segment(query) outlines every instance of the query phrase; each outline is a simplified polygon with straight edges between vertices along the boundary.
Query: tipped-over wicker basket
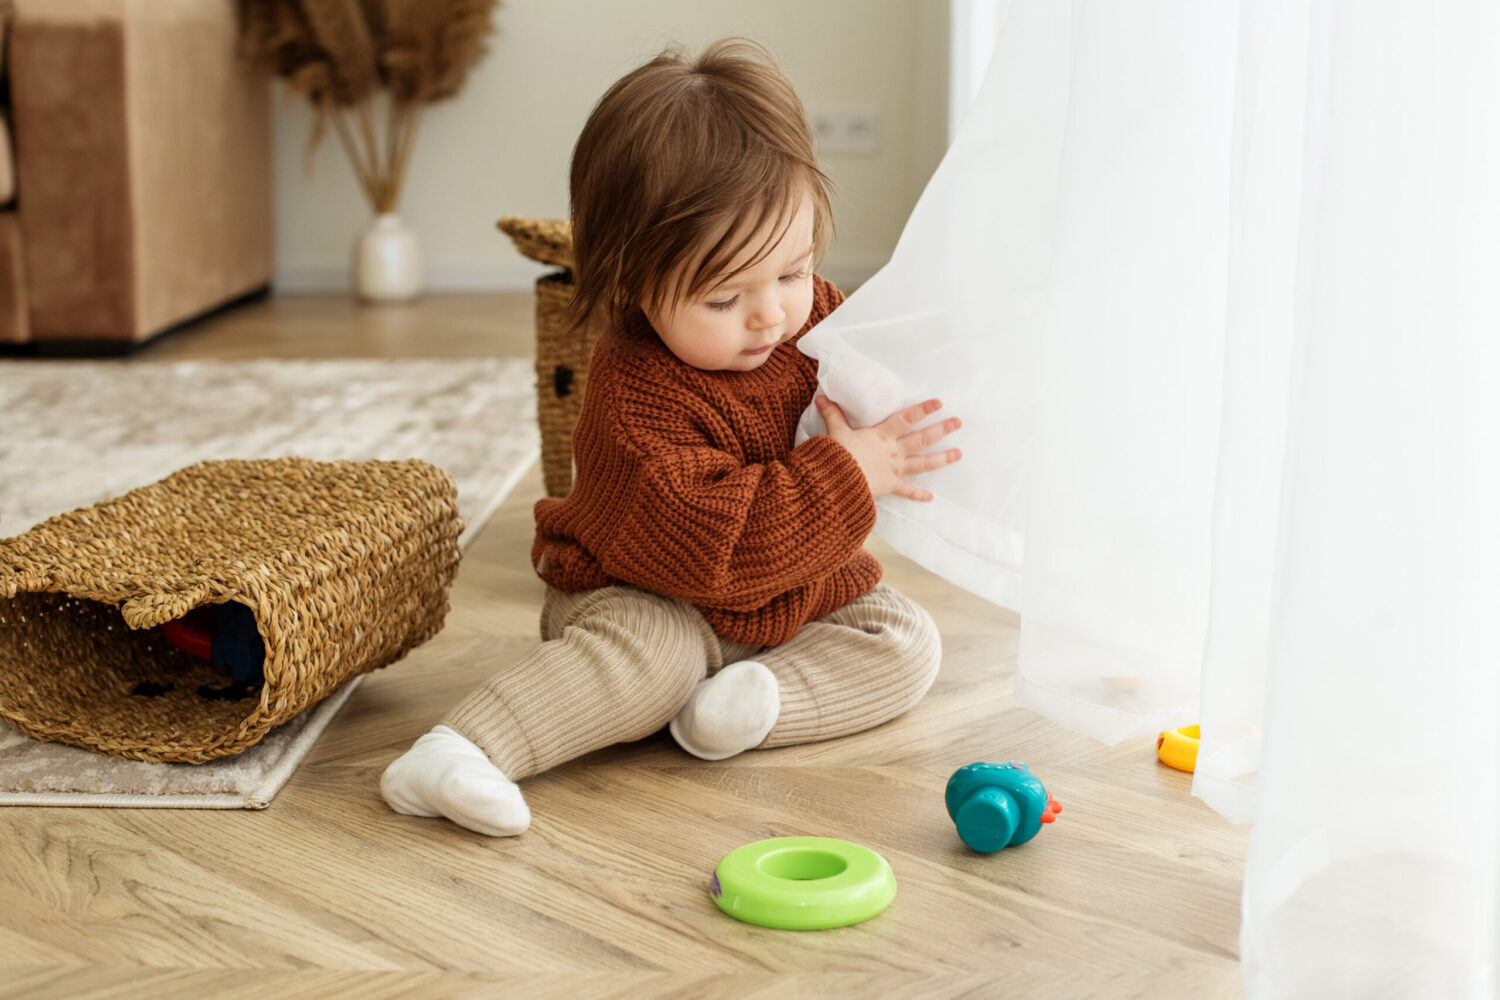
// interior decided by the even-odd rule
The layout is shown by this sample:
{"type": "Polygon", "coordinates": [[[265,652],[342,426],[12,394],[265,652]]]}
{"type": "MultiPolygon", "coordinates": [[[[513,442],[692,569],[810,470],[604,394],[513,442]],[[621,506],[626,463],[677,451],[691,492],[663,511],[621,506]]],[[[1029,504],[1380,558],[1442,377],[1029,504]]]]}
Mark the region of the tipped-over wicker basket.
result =
{"type": "Polygon", "coordinates": [[[203,462],[113,500],[52,518],[21,535],[0,540],[0,716],[32,736],[128,758],[197,763],[243,751],[354,676],[394,662],[441,629],[460,556],[456,488],[448,474],[425,462],[316,462],[304,459],[203,462]],[[263,646],[263,684],[233,684],[220,668],[173,645],[159,627],[197,608],[231,601],[250,609],[263,646]]]}
{"type": "Polygon", "coordinates": [[[536,281],[537,395],[544,482],[549,496],[565,496],[570,492],[573,478],[572,436],[581,409],[589,362],[598,336],[597,326],[577,333],[565,333],[562,326],[563,315],[573,296],[571,228],[566,221],[507,216],[500,219],[497,227],[510,236],[521,254],[564,269],[545,274],[536,281]]]}

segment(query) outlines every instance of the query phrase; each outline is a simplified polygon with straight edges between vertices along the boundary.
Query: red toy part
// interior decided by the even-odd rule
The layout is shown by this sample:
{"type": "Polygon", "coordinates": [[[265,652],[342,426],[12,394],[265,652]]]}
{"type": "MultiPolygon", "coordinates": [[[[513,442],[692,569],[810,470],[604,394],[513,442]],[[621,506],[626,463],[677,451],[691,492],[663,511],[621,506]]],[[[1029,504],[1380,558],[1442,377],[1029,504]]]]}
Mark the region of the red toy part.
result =
{"type": "Polygon", "coordinates": [[[192,656],[206,660],[210,659],[214,631],[213,612],[212,607],[199,607],[183,617],[163,623],[160,627],[164,638],[173,645],[192,656]]]}

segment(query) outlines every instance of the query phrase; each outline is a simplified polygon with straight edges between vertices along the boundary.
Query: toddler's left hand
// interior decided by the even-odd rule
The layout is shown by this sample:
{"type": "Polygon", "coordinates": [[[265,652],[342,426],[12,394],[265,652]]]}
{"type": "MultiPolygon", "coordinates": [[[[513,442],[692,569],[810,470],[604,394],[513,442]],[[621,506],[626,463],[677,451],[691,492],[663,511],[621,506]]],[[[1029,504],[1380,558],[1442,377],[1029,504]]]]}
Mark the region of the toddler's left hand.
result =
{"type": "Polygon", "coordinates": [[[840,406],[820,393],[814,402],[828,427],[828,433],[851,453],[864,473],[873,497],[892,494],[919,501],[930,501],[934,494],[908,481],[906,477],[945,466],[961,459],[962,453],[957,447],[927,454],[923,451],[962,426],[960,418],[952,417],[919,430],[910,430],[919,422],[942,407],[940,400],[932,399],[898,411],[879,423],[860,429],[851,428],[840,406]]]}

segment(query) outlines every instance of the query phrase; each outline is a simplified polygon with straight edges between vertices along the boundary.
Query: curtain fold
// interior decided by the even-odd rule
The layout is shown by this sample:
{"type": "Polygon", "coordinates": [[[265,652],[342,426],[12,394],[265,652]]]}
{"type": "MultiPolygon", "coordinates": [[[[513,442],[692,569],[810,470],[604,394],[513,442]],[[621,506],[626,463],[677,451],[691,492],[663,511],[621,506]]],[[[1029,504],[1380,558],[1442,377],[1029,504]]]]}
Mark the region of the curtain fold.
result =
{"type": "MultiPolygon", "coordinates": [[[[822,388],[862,424],[933,395],[964,419],[965,461],[925,476],[937,502],[880,499],[877,533],[920,564],[1022,616],[1017,699],[1064,725],[1107,742],[1153,738],[1160,729],[1199,722],[1203,736],[1193,791],[1229,820],[1254,823],[1245,885],[1242,959],[1251,996],[1493,996],[1500,810],[1500,631],[1500,474],[1500,8],[1481,2],[1151,0],[1129,4],[1019,0],[1008,5],[988,79],[954,144],[918,204],[888,265],[802,342],[819,361],[822,388]]],[[[810,410],[802,433],[823,429],[810,410]]]]}

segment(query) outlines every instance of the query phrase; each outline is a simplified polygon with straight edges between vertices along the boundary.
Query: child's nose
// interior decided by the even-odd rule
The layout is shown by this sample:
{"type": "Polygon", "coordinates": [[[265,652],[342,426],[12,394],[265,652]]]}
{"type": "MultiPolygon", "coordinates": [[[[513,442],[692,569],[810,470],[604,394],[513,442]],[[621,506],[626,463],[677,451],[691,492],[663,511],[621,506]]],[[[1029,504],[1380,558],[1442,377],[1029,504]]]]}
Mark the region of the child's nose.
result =
{"type": "Polygon", "coordinates": [[[751,317],[752,328],[759,330],[779,326],[786,317],[777,295],[761,296],[756,303],[756,307],[751,317]]]}

